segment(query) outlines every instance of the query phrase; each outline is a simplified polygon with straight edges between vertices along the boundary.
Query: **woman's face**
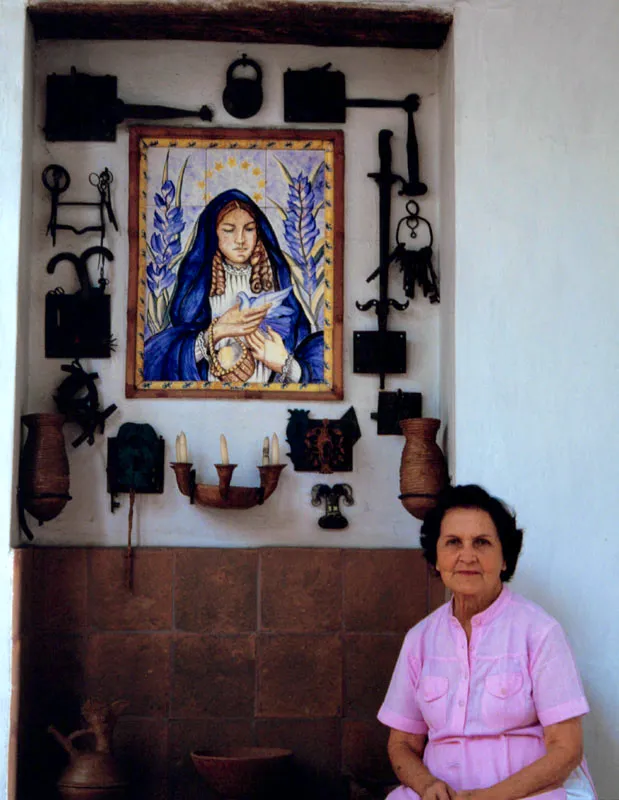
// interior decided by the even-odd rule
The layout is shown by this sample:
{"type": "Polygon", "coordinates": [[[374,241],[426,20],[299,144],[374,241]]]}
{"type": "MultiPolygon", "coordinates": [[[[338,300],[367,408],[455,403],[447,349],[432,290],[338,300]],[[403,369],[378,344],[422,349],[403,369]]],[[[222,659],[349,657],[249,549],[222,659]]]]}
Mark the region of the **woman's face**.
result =
{"type": "Polygon", "coordinates": [[[501,544],[494,522],[487,512],[477,508],[452,508],[445,513],[441,525],[439,538],[437,544],[437,568],[445,585],[456,594],[479,596],[481,598],[495,594],[501,589],[500,574],[506,567],[501,544]]]}
{"type": "Polygon", "coordinates": [[[236,208],[224,215],[217,225],[216,231],[218,237],[219,249],[228,263],[241,265],[247,263],[256,245],[257,239],[257,229],[255,220],[248,212],[241,208],[236,208]]]}

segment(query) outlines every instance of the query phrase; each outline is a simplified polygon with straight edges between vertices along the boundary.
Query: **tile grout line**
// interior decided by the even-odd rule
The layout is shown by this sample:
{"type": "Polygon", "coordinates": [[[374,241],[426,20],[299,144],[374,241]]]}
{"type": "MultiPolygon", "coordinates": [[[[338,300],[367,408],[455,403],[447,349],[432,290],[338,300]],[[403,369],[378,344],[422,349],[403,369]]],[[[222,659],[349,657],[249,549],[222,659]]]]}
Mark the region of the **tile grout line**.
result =
{"type": "Polygon", "coordinates": [[[262,615],[262,549],[258,549],[256,565],[256,609],[255,632],[255,664],[254,687],[254,710],[252,724],[253,742],[257,745],[257,722],[259,711],[260,681],[261,651],[262,615]]]}
{"type": "Polygon", "coordinates": [[[169,685],[168,712],[166,720],[166,779],[169,784],[170,778],[171,736],[170,726],[173,717],[174,679],[174,666],[176,651],[176,604],[177,582],[177,560],[178,548],[172,548],[171,552],[172,564],[171,619],[170,648],[168,665],[169,673],[169,685]]]}

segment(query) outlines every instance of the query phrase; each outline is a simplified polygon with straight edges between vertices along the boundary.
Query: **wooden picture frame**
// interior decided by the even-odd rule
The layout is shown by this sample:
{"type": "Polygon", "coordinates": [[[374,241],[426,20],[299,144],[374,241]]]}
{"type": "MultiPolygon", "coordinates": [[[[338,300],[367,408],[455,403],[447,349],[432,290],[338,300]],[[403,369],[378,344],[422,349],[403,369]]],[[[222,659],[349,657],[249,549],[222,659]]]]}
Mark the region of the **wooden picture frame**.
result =
{"type": "Polygon", "coordinates": [[[130,128],[130,173],[129,218],[130,260],[127,337],[126,396],[144,398],[169,397],[334,400],[343,399],[342,360],[344,205],[343,132],[326,130],[177,128],[137,126],[130,128]]]}

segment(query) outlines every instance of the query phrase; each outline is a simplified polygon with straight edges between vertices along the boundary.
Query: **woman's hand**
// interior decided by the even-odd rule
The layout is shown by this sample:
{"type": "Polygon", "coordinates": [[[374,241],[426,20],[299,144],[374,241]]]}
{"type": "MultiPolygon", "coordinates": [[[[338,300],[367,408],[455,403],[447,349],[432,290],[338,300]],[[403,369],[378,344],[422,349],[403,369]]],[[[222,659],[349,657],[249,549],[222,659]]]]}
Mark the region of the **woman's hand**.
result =
{"type": "Polygon", "coordinates": [[[214,323],[212,330],[214,345],[226,337],[245,337],[255,332],[265,317],[270,308],[270,304],[254,307],[241,311],[239,302],[221,315],[218,320],[214,323]]]}
{"type": "Polygon", "coordinates": [[[436,780],[425,790],[421,796],[421,800],[462,800],[461,796],[456,794],[456,793],[448,784],[441,780],[436,780]]]}
{"type": "Polygon", "coordinates": [[[277,373],[281,373],[287,358],[289,354],[284,344],[281,336],[271,328],[267,328],[269,336],[267,338],[260,330],[256,330],[245,338],[251,352],[255,359],[265,364],[268,368],[277,373]]]}

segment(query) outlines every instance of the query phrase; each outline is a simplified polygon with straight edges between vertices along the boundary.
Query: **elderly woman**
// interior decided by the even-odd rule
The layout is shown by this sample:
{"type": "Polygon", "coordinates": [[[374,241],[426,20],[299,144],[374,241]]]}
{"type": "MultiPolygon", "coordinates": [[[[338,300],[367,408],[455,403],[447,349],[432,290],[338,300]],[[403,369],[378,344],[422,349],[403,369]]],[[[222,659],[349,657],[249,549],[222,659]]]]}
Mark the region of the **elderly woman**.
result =
{"type": "Polygon", "coordinates": [[[421,542],[425,557],[437,571],[454,598],[408,631],[378,720],[391,728],[387,752],[401,785],[388,796],[390,800],[512,800],[537,797],[547,800],[592,800],[596,796],[583,756],[581,717],[589,710],[570,648],[560,625],[537,605],[510,591],[505,584],[513,577],[522,542],[522,533],[507,506],[476,485],[447,488],[422,525],[421,542]]]}

